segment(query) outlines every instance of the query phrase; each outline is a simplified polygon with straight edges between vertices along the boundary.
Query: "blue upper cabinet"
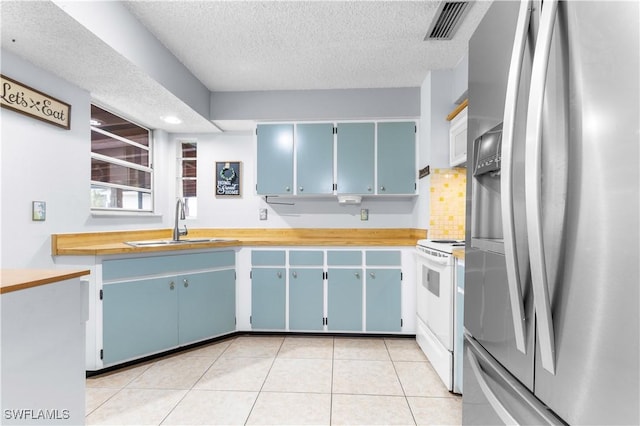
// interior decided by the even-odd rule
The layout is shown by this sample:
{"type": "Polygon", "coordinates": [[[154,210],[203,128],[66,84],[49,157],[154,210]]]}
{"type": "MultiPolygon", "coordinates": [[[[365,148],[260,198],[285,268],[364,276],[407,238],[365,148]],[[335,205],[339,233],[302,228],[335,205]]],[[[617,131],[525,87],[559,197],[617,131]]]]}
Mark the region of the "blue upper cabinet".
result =
{"type": "Polygon", "coordinates": [[[294,190],[293,181],[293,155],[294,139],[293,124],[261,124],[257,126],[257,193],[261,195],[293,195],[294,190]]]}
{"type": "Polygon", "coordinates": [[[342,194],[357,194],[366,195],[375,193],[374,167],[375,149],[375,123],[338,123],[337,128],[337,193],[342,194]]]}
{"type": "Polygon", "coordinates": [[[377,124],[377,193],[381,195],[388,194],[416,194],[416,145],[415,141],[416,129],[414,122],[386,122],[377,124]]]}
{"type": "Polygon", "coordinates": [[[296,159],[297,195],[333,194],[333,159],[334,155],[333,140],[333,123],[328,123],[296,124],[296,134],[295,145],[296,159]]]}

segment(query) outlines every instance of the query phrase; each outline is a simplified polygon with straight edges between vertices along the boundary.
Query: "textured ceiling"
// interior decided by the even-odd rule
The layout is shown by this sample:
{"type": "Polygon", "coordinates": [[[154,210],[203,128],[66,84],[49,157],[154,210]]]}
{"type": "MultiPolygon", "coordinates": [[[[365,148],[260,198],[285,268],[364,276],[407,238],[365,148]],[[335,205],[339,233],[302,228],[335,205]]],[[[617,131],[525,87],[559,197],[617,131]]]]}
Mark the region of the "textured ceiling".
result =
{"type": "MultiPolygon", "coordinates": [[[[136,1],[125,3],[132,12],[192,73],[212,91],[410,87],[420,87],[429,69],[453,68],[466,51],[467,42],[478,23],[479,13],[469,15],[452,41],[423,41],[427,30],[435,15],[439,1],[365,1],[224,2],[136,1]]],[[[480,13],[482,6],[475,5],[480,13]]]]}
{"type": "MultiPolygon", "coordinates": [[[[479,1],[474,3],[452,41],[423,41],[425,36],[441,1],[129,1],[124,5],[187,69],[211,91],[239,91],[419,87],[430,70],[453,68],[466,52],[468,40],[488,7],[488,2],[479,1]]],[[[2,47],[44,68],[89,91],[98,102],[154,128],[161,128],[173,132],[197,132],[212,131],[212,125],[161,85],[99,39],[51,2],[1,1],[2,47]],[[167,126],[158,118],[171,113],[187,117],[182,125],[167,126]]]]}

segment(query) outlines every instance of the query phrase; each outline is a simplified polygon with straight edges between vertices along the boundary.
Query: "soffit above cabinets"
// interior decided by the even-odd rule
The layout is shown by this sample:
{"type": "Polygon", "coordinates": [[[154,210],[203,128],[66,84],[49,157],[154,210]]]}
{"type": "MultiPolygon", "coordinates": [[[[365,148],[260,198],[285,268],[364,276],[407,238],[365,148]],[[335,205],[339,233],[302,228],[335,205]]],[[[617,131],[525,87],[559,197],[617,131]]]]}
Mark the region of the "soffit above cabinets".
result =
{"type": "MultiPolygon", "coordinates": [[[[489,2],[474,2],[452,41],[424,41],[424,35],[435,16],[442,1],[394,1],[362,2],[348,1],[254,2],[222,1],[146,1],[98,2],[88,7],[81,2],[56,1],[0,2],[2,48],[88,91],[97,102],[147,127],[180,133],[220,131],[211,123],[208,111],[211,92],[396,88],[419,87],[430,70],[453,68],[465,54],[468,40],[489,6],[489,2]],[[170,113],[181,117],[183,124],[168,125],[159,118],[170,113]],[[103,24],[110,19],[114,20],[112,27],[103,24]],[[73,12],[84,8],[81,14],[73,12]]],[[[247,123],[233,123],[220,121],[221,130],[243,129],[247,123]]]]}

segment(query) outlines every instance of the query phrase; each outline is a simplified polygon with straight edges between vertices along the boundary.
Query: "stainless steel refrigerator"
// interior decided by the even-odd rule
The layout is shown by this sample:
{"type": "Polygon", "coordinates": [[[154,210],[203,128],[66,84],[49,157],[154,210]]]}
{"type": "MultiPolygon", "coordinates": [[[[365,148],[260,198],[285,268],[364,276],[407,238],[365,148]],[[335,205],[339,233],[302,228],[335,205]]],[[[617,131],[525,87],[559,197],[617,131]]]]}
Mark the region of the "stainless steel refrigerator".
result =
{"type": "Polygon", "coordinates": [[[640,13],[638,1],[547,1],[493,2],[471,40],[469,46],[468,167],[465,293],[465,332],[463,424],[640,424],[639,392],[640,180],[640,90],[639,43],[640,13]]]}

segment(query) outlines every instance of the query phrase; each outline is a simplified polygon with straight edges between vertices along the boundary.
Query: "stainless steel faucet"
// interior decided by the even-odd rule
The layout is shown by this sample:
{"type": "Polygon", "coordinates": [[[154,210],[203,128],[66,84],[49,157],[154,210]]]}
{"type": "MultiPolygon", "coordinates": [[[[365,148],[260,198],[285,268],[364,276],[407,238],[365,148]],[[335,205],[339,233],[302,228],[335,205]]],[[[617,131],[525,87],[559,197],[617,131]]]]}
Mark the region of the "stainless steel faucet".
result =
{"type": "Polygon", "coordinates": [[[179,220],[185,220],[185,214],[184,203],[182,199],[178,198],[176,205],[175,216],[175,222],[173,232],[173,241],[179,241],[181,236],[185,236],[189,233],[185,224],[183,232],[179,228],[179,220]]]}

